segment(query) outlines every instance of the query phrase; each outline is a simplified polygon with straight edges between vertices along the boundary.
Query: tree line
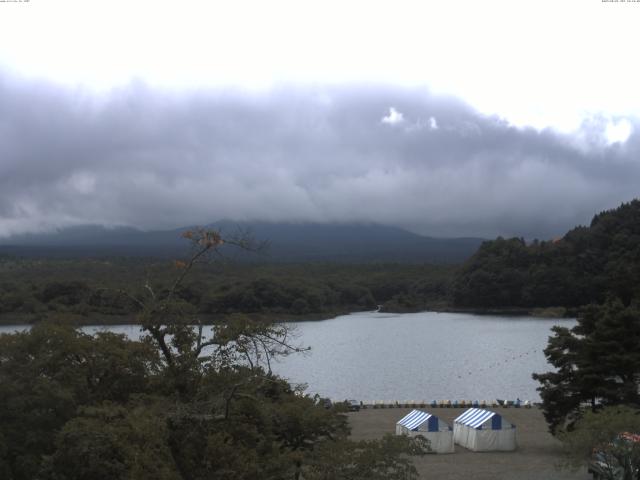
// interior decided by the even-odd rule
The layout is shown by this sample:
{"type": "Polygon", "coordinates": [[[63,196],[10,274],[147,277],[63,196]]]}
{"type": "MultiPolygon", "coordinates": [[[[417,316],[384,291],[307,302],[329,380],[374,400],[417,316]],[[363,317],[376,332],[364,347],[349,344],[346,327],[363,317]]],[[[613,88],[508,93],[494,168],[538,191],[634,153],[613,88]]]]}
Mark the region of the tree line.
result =
{"type": "Polygon", "coordinates": [[[271,372],[273,358],[306,350],[293,342],[287,325],[255,322],[243,315],[234,315],[212,325],[193,323],[192,306],[177,295],[198,261],[217,251],[224,240],[217,232],[199,230],[187,236],[196,246],[193,256],[176,266],[172,280],[158,289],[150,277],[143,281],[140,290],[121,292],[137,309],[137,320],[143,332],[140,342],[106,331],[89,336],[65,322],[45,321],[22,333],[0,335],[0,478],[11,480],[129,480],[154,478],[159,480],[250,479],[298,479],[408,480],[418,478],[410,456],[428,453],[429,443],[389,435],[376,441],[350,441],[347,419],[340,406],[328,410],[317,398],[305,394],[303,386],[292,385],[271,372]]]}
{"type": "MultiPolygon", "coordinates": [[[[442,265],[343,265],[333,264],[279,265],[216,264],[198,265],[175,293],[176,297],[187,304],[196,314],[218,316],[236,313],[309,316],[319,315],[328,316],[359,310],[372,310],[383,304],[384,309],[396,311],[415,311],[427,308],[431,304],[445,304],[454,267],[442,265]]],[[[79,260],[71,261],[9,258],[0,259],[0,270],[6,274],[0,284],[0,318],[13,323],[17,315],[30,323],[59,313],[74,316],[79,323],[93,321],[98,315],[105,323],[123,316],[132,318],[140,307],[128,297],[121,294],[123,290],[138,292],[142,289],[137,279],[148,277],[157,291],[169,289],[171,279],[177,268],[174,262],[165,261],[146,265],[135,259],[79,260]]]]}
{"type": "Polygon", "coordinates": [[[549,241],[533,241],[527,244],[522,238],[498,239],[483,243],[477,252],[461,268],[452,284],[451,297],[454,305],[465,307],[546,307],[553,306],[578,307],[594,303],[600,304],[610,297],[619,298],[626,306],[640,296],[640,200],[633,200],[613,210],[603,212],[595,216],[589,227],[576,227],[560,239],[549,241]]]}

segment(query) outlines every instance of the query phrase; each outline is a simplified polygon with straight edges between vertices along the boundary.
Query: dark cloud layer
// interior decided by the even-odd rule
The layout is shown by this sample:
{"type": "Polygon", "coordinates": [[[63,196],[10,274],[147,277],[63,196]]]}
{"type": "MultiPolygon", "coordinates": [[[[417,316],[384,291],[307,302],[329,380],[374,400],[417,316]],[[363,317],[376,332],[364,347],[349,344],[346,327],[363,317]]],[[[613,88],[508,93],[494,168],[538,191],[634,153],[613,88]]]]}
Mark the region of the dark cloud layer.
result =
{"type": "Polygon", "coordinates": [[[589,220],[595,212],[638,196],[640,180],[640,123],[634,120],[634,132],[624,144],[608,144],[604,133],[608,122],[602,117],[589,118],[575,136],[510,126],[500,118],[483,116],[455,98],[430,95],[428,91],[375,86],[280,88],[261,93],[227,90],[179,92],[154,90],[138,83],[100,95],[35,81],[22,81],[0,75],[0,236],[84,223],[164,228],[224,219],[285,221],[376,222],[406,227],[432,236],[503,235],[548,238],[589,220]]]}

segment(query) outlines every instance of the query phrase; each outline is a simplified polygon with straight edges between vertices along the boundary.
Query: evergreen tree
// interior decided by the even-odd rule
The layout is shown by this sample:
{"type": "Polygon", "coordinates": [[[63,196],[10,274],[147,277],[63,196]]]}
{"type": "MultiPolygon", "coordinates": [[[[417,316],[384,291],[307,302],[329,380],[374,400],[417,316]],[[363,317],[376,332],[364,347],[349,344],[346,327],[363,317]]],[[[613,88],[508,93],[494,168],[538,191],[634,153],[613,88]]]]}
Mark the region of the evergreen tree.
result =
{"type": "Polygon", "coordinates": [[[592,305],[587,308],[578,320],[578,324],[571,329],[556,326],[545,352],[549,362],[557,371],[532,376],[542,384],[538,389],[542,397],[544,413],[553,434],[559,428],[570,427],[581,415],[581,405],[586,402],[595,410],[600,405],[640,405],[640,311],[634,306],[626,306],[619,300],[612,300],[601,306],[592,305]]]}

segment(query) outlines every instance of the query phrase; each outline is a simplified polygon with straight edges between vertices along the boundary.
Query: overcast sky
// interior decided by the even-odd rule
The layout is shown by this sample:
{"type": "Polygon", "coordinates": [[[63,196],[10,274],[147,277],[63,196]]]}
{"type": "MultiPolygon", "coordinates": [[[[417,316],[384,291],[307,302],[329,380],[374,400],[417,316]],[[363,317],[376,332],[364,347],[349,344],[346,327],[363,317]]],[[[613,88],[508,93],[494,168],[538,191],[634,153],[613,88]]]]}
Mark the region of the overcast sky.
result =
{"type": "Polygon", "coordinates": [[[85,223],[160,228],[215,221],[219,219],[292,221],[375,222],[400,226],[433,236],[508,235],[549,238],[590,220],[594,213],[640,195],[640,71],[634,62],[640,35],[640,3],[615,3],[592,0],[553,2],[488,1],[482,2],[243,2],[77,2],[32,0],[28,2],[0,2],[0,236],[85,223]]]}

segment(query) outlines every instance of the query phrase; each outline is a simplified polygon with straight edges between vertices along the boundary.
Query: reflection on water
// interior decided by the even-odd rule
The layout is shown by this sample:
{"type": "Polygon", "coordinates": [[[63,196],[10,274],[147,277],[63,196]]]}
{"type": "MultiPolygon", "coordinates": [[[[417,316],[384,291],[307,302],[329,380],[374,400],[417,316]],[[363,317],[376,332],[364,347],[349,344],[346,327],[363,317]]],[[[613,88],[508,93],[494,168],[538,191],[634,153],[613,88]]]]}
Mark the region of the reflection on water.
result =
{"type": "MultiPolygon", "coordinates": [[[[436,400],[445,399],[490,400],[498,398],[539,400],[531,373],[550,370],[543,353],[552,325],[572,326],[576,321],[522,317],[506,317],[427,312],[411,314],[364,312],[338,317],[330,320],[292,323],[296,328],[299,343],[312,348],[310,352],[282,358],[274,366],[275,371],[295,383],[307,382],[309,392],[335,398],[355,398],[365,400],[436,400]]],[[[141,334],[138,325],[106,326],[110,330],[135,338],[141,334]]],[[[0,333],[27,328],[23,326],[0,327],[0,333]]],[[[85,331],[92,333],[106,327],[85,327],[85,331]]]]}

